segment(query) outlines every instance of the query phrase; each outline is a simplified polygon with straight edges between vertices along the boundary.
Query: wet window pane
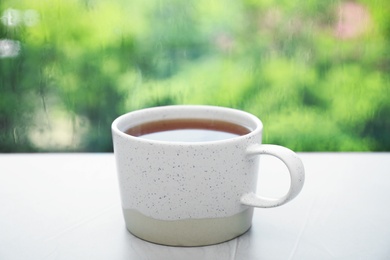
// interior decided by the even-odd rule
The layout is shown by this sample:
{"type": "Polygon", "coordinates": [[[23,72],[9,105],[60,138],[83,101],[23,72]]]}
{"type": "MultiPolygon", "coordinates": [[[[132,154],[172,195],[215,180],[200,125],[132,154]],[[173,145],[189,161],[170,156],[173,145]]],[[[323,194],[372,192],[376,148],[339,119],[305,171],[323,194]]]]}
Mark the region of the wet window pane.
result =
{"type": "Polygon", "coordinates": [[[312,0],[308,1],[200,0],[180,1],[141,0],[123,1],[82,0],[28,1],[1,0],[0,8],[0,152],[56,152],[60,151],[99,152],[112,151],[110,124],[119,114],[146,107],[173,104],[205,104],[225,106],[246,110],[260,117],[265,125],[263,142],[281,144],[297,151],[390,151],[390,111],[390,7],[388,0],[330,1],[312,0]]]}

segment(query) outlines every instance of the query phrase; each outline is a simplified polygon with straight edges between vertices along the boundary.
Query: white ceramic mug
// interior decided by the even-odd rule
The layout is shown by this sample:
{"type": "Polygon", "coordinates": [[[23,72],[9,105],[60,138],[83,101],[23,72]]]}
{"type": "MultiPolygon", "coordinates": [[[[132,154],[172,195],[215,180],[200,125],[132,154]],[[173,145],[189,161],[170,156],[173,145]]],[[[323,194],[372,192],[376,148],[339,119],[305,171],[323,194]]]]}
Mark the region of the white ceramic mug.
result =
{"type": "Polygon", "coordinates": [[[124,218],[128,230],[139,238],[159,244],[179,246],[201,246],[223,242],[234,238],[244,233],[250,228],[253,214],[253,207],[275,207],[286,203],[298,195],[304,185],[304,168],[302,162],[294,152],[282,146],[262,144],[262,132],[263,126],[260,120],[253,115],[243,111],[223,107],[179,105],[144,109],[125,114],[117,118],[112,125],[113,140],[124,218]],[[129,135],[124,132],[129,128],[147,122],[171,119],[189,119],[208,119],[225,121],[244,126],[251,130],[248,134],[217,141],[195,142],[157,141],[129,135]],[[285,196],[275,199],[264,198],[256,195],[257,178],[259,169],[259,158],[262,153],[275,156],[285,163],[289,171],[291,179],[290,187],[285,196]]]}

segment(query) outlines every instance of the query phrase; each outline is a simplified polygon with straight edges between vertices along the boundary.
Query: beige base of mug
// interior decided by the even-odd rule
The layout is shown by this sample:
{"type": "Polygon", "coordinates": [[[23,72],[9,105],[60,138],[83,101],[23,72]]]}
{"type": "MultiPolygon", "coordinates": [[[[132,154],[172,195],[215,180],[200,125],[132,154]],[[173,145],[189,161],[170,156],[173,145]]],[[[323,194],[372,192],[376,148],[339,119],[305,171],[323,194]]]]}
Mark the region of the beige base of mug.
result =
{"type": "Polygon", "coordinates": [[[163,245],[178,246],[202,246],[216,244],[230,240],[244,233],[250,229],[253,213],[253,208],[249,208],[233,216],[219,218],[197,219],[189,219],[172,221],[155,219],[144,215],[135,210],[129,209],[123,209],[124,216],[127,229],[134,235],[144,240],[163,245]]]}

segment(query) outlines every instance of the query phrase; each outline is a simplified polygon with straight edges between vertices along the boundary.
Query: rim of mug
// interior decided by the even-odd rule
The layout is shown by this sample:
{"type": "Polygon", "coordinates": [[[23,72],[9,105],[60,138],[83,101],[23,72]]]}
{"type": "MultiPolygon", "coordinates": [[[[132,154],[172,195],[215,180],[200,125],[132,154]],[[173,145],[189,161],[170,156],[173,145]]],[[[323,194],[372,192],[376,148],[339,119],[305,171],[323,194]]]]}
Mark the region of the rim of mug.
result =
{"type": "MultiPolygon", "coordinates": [[[[178,145],[196,145],[219,144],[228,142],[232,142],[250,137],[256,135],[263,130],[263,123],[258,117],[248,112],[233,108],[219,106],[205,105],[168,105],[166,106],[159,106],[140,109],[129,112],[121,115],[114,120],[111,126],[112,133],[118,135],[123,138],[148,143],[178,145]],[[249,121],[251,121],[254,125],[253,130],[251,127],[249,133],[225,139],[212,141],[189,142],[183,141],[171,141],[153,140],[127,134],[125,131],[126,130],[133,126],[133,125],[124,122],[128,122],[129,118],[147,113],[160,112],[163,110],[167,112],[175,110],[196,110],[194,109],[206,111],[211,110],[222,113],[230,113],[239,117],[245,117],[249,121]],[[124,124],[126,126],[120,126],[120,124],[124,124]]],[[[135,124],[134,125],[161,120],[168,119],[175,119],[168,117],[163,117],[153,120],[148,120],[135,124]]],[[[235,122],[225,119],[219,119],[221,120],[242,125],[241,123],[235,122]]],[[[206,117],[193,117],[199,119],[210,119],[206,117]]]]}

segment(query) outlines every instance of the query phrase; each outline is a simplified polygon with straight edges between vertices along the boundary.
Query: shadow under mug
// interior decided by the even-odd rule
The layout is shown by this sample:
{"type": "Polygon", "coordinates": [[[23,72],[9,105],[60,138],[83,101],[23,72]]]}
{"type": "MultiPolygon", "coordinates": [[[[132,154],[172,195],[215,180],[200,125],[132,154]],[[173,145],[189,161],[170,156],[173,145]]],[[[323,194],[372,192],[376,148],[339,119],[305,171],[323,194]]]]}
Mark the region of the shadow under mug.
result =
{"type": "Polygon", "coordinates": [[[290,201],[298,195],[304,185],[304,167],[297,154],[287,148],[276,145],[262,144],[262,122],[255,116],[246,112],[230,108],[211,106],[176,105],[143,109],[125,114],[117,118],[112,124],[112,134],[123,213],[127,229],[136,236],[142,239],[159,244],[177,246],[200,246],[220,243],[234,238],[246,232],[251,226],[254,207],[266,208],[280,206],[290,201]],[[149,140],[124,133],[127,129],[144,123],[170,119],[203,119],[224,121],[244,126],[251,130],[248,134],[216,141],[194,142],[184,142],[149,140]],[[291,180],[289,189],[283,197],[274,199],[260,197],[256,193],[260,154],[276,156],[287,166],[291,180]]]}

